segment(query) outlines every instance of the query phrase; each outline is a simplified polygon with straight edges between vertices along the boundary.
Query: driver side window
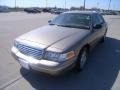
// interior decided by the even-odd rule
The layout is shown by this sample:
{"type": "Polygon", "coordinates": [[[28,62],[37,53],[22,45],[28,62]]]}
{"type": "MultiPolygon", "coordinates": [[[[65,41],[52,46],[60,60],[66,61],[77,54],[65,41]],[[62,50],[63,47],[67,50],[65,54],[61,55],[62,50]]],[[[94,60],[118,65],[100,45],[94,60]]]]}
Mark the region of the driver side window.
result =
{"type": "Polygon", "coordinates": [[[101,22],[98,15],[96,14],[94,14],[93,17],[93,25],[101,24],[101,22]]]}

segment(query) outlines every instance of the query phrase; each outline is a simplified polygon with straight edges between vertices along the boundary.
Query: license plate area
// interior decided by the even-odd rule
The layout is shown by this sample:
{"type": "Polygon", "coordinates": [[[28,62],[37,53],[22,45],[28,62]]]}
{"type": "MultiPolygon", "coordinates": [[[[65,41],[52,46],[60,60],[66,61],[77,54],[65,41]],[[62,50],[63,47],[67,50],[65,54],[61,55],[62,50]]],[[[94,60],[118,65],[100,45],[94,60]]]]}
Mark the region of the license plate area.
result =
{"type": "Polygon", "coordinates": [[[19,59],[20,65],[24,68],[28,70],[30,69],[28,62],[22,59],[19,59]]]}

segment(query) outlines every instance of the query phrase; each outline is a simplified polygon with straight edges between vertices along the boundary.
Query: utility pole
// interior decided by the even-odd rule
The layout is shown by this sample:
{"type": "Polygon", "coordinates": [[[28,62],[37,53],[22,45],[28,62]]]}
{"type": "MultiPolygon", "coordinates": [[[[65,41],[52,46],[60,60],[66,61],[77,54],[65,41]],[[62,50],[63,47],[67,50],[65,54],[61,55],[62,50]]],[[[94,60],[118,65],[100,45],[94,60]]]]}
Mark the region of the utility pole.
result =
{"type": "Polygon", "coordinates": [[[65,1],[65,10],[66,8],[66,0],[65,1]]]}
{"type": "Polygon", "coordinates": [[[84,11],[86,7],[86,0],[84,0],[84,11]]]}
{"type": "Polygon", "coordinates": [[[99,1],[97,4],[97,9],[99,9],[99,1]]]}
{"type": "Polygon", "coordinates": [[[48,0],[46,0],[46,7],[47,9],[48,0]]]}
{"type": "Polygon", "coordinates": [[[15,1],[15,10],[16,8],[16,0],[15,1]]]}
{"type": "Polygon", "coordinates": [[[111,2],[111,0],[109,2],[108,10],[110,10],[111,2]]]}

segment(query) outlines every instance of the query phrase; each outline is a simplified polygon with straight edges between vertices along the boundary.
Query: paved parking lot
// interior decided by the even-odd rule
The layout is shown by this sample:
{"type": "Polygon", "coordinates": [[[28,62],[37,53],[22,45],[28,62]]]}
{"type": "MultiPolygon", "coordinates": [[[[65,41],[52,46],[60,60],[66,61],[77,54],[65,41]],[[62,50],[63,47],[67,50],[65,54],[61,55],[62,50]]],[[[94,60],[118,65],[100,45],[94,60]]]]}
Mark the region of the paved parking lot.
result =
{"type": "Polygon", "coordinates": [[[31,30],[47,24],[47,21],[54,17],[55,16],[47,13],[37,14],[29,14],[21,12],[13,12],[11,13],[0,13],[0,37],[1,41],[0,44],[0,90],[51,90],[120,90],[120,62],[120,16],[105,16],[106,21],[108,22],[109,28],[107,35],[107,37],[105,43],[96,46],[96,47],[91,54],[89,58],[89,60],[86,67],[82,72],[78,73],[72,71],[58,77],[54,77],[41,75],[40,74],[32,73],[21,68],[19,64],[13,59],[10,53],[10,49],[13,43],[13,40],[18,36],[22,34],[31,30]]]}

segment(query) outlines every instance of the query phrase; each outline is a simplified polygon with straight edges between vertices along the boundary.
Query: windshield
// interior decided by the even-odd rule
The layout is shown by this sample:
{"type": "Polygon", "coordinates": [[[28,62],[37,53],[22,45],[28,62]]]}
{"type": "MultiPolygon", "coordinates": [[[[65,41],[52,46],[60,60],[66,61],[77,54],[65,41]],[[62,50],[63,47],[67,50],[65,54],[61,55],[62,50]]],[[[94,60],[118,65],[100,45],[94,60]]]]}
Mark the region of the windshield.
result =
{"type": "Polygon", "coordinates": [[[76,28],[74,27],[79,28],[84,28],[89,29],[90,25],[90,15],[86,14],[74,13],[65,13],[63,14],[62,14],[58,16],[50,22],[50,25],[57,25],[62,26],[73,27],[76,28]]]}

